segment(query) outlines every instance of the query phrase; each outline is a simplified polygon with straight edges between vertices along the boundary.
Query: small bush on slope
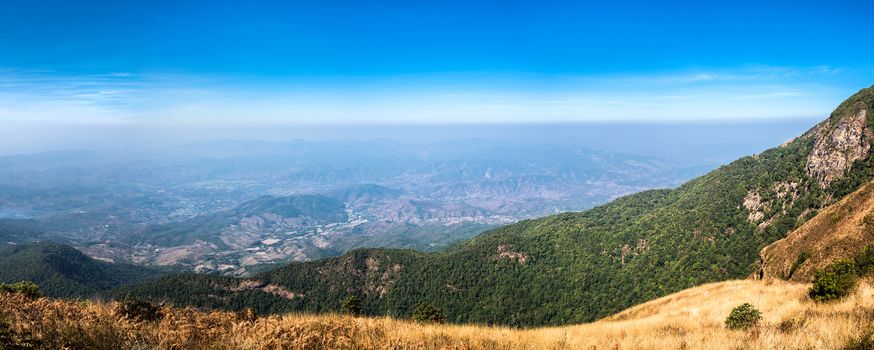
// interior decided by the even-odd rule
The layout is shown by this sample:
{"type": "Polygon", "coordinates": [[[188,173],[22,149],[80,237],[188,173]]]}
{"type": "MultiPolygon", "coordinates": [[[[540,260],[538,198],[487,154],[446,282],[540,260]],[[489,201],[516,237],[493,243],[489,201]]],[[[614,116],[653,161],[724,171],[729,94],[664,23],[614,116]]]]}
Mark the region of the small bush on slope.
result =
{"type": "Polygon", "coordinates": [[[761,312],[752,305],[748,303],[745,303],[733,309],[725,322],[726,328],[737,330],[750,328],[758,324],[758,322],[762,319],[761,312]]]}
{"type": "Polygon", "coordinates": [[[816,271],[814,275],[814,282],[809,292],[809,296],[814,300],[820,302],[835,300],[843,297],[849,294],[858,279],[858,276],[855,262],[850,260],[839,260],[827,266],[823,269],[816,271]]]}
{"type": "Polygon", "coordinates": [[[363,313],[363,309],[361,299],[355,296],[350,296],[343,299],[340,303],[340,309],[341,313],[350,315],[355,316],[361,316],[363,313]]]}
{"type": "Polygon", "coordinates": [[[430,304],[424,303],[426,304],[420,304],[413,312],[411,317],[414,321],[421,322],[425,322],[444,323],[446,319],[444,315],[441,310],[430,304]]]}
{"type": "Polygon", "coordinates": [[[809,296],[816,301],[823,302],[838,299],[847,295],[856,284],[858,279],[867,275],[874,271],[874,245],[870,245],[861,250],[863,251],[852,259],[839,260],[814,273],[814,282],[809,292],[809,296]]]}
{"type": "Polygon", "coordinates": [[[129,299],[123,301],[118,304],[118,312],[122,315],[131,320],[140,321],[155,321],[160,320],[164,316],[159,307],[151,302],[133,299],[129,299]]]}

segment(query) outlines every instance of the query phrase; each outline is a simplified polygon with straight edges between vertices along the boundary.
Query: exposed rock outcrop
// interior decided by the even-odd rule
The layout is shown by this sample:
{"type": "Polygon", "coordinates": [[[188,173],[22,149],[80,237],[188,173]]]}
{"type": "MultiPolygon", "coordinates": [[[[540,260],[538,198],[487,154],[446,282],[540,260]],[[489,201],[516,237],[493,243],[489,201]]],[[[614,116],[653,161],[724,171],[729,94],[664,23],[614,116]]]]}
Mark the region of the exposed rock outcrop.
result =
{"type": "Polygon", "coordinates": [[[316,270],[322,276],[340,275],[345,276],[344,286],[337,285],[330,288],[343,288],[348,293],[383,298],[400,275],[403,267],[399,261],[389,256],[377,252],[370,254],[362,252],[363,256],[345,256],[340,259],[340,264],[319,266],[316,270]]]}
{"type": "Polygon", "coordinates": [[[497,246],[498,255],[497,256],[498,259],[504,258],[517,261],[520,264],[525,264],[529,257],[523,252],[515,251],[512,245],[505,244],[501,244],[497,246]]]}
{"type": "MultiPolygon", "coordinates": [[[[620,249],[620,262],[623,267],[626,262],[626,256],[633,255],[631,256],[636,256],[648,250],[649,248],[647,240],[641,237],[633,248],[630,244],[624,244],[620,249]]],[[[695,233],[692,234],[695,235],[695,233]]]]}
{"type": "Polygon", "coordinates": [[[807,174],[815,178],[822,186],[826,187],[833,181],[842,177],[855,161],[864,158],[870,149],[871,131],[866,127],[867,121],[867,111],[864,107],[847,114],[837,121],[837,125],[828,132],[828,128],[822,128],[818,135],[812,151],[807,159],[807,174]]]}
{"type": "Polygon", "coordinates": [[[749,212],[748,217],[748,221],[751,223],[756,223],[764,218],[764,210],[766,209],[761,196],[758,191],[749,191],[745,196],[743,200],[743,207],[749,212]]]}
{"type": "Polygon", "coordinates": [[[243,280],[235,286],[230,286],[223,288],[226,290],[232,292],[240,292],[257,290],[284,298],[290,300],[304,295],[292,292],[276,284],[269,284],[259,280],[243,280]]]}

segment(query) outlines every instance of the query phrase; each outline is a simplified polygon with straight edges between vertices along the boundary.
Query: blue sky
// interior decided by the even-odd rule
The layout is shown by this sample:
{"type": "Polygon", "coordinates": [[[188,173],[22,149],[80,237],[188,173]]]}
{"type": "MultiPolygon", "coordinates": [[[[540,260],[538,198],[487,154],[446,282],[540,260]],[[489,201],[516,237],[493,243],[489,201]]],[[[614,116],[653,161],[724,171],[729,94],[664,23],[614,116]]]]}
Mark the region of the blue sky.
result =
{"type": "Polygon", "coordinates": [[[824,117],[842,98],[874,83],[874,47],[867,36],[874,32],[874,5],[861,1],[784,2],[740,1],[707,4],[703,2],[571,1],[130,1],[7,1],[0,3],[0,121],[23,128],[49,124],[181,126],[406,123],[521,123],[609,121],[650,121],[799,118],[824,117]]]}

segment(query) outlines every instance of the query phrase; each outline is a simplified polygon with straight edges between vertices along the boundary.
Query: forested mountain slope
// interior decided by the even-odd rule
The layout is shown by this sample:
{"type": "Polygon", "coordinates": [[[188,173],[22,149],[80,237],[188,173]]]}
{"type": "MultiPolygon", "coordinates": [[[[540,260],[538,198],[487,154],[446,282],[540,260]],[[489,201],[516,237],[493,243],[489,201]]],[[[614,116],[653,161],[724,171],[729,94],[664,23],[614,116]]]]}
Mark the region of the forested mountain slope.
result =
{"type": "MultiPolygon", "coordinates": [[[[872,178],[871,146],[874,103],[874,87],[859,92],[841,104],[829,118],[796,139],[753,156],[744,157],[672,190],[654,190],[627,196],[588,211],[556,215],[497,228],[437,254],[381,249],[357,250],[337,258],[288,265],[256,277],[257,283],[278,285],[287,291],[281,303],[263,302],[248,304],[260,311],[336,311],[339,300],[348,295],[361,296],[368,314],[406,314],[419,303],[429,302],[445,310],[450,321],[528,325],[563,324],[594,320],[641,302],[704,283],[747,276],[755,270],[760,248],[781,238],[815,214],[817,210],[842,198],[872,178]]],[[[231,308],[240,307],[239,299],[214,297],[216,291],[227,291],[240,280],[204,280],[193,289],[184,277],[171,276],[152,284],[138,286],[128,290],[141,295],[170,299],[182,303],[231,308]]]]}
{"type": "Polygon", "coordinates": [[[21,245],[8,245],[0,247],[0,283],[10,283],[26,280],[37,283],[44,295],[56,297],[82,297],[91,296],[129,283],[140,283],[159,276],[162,272],[156,269],[124,264],[115,264],[94,260],[72,247],[50,242],[41,242],[21,245]]]}

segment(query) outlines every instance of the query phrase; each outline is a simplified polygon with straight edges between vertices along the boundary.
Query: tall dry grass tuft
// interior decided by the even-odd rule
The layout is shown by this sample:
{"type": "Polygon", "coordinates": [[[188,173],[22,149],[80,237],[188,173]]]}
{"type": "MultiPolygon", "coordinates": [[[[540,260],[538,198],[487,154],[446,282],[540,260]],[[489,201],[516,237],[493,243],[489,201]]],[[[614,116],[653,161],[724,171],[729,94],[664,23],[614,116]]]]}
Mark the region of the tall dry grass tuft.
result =
{"type": "Polygon", "coordinates": [[[864,342],[874,323],[874,289],[870,281],[862,282],[851,296],[835,303],[819,304],[811,302],[806,296],[808,285],[774,281],[768,282],[747,280],[716,283],[690,289],[634,307],[601,321],[582,325],[521,330],[505,328],[457,325],[423,324],[386,318],[360,318],[335,315],[287,315],[256,318],[249,313],[207,312],[189,308],[162,307],[160,319],[152,321],[139,320],[126,314],[120,302],[61,301],[44,298],[32,299],[16,294],[0,294],[0,341],[13,348],[56,349],[344,349],[705,349],[835,349],[864,342]],[[747,301],[762,311],[763,321],[751,330],[735,331],[725,329],[724,322],[732,308],[747,301]]]}

